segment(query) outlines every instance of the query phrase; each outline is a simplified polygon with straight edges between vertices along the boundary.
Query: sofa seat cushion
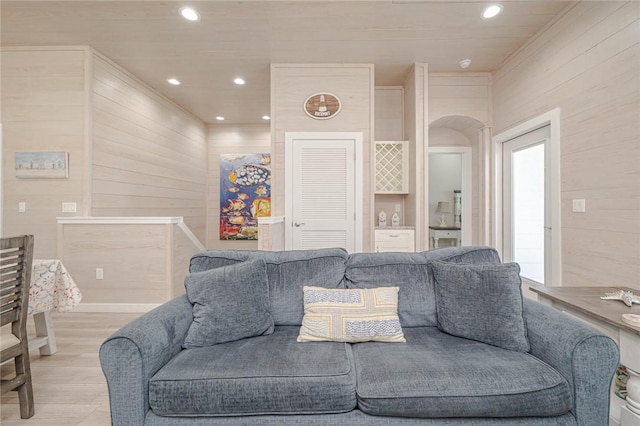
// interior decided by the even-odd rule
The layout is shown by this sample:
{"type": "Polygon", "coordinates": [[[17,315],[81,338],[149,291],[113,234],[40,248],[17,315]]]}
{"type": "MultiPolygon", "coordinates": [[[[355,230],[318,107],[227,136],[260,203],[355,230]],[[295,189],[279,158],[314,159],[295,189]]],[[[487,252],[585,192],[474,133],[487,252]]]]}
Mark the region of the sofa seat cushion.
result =
{"type": "Polygon", "coordinates": [[[149,387],[149,402],[154,413],[161,416],[210,416],[280,414],[336,413],[351,411],[356,406],[355,387],[355,374],[351,348],[347,343],[329,342],[296,343],[299,327],[291,326],[276,327],[273,334],[224,343],[213,346],[183,350],[152,377],[149,387]]]}
{"type": "Polygon", "coordinates": [[[352,345],[356,369],[358,406],[365,413],[375,415],[430,418],[447,417],[506,417],[555,416],[568,412],[572,406],[571,393],[568,383],[555,369],[527,353],[511,351],[483,343],[449,335],[440,331],[435,327],[418,327],[405,329],[406,345],[391,345],[375,342],[358,343],[352,345]]]}

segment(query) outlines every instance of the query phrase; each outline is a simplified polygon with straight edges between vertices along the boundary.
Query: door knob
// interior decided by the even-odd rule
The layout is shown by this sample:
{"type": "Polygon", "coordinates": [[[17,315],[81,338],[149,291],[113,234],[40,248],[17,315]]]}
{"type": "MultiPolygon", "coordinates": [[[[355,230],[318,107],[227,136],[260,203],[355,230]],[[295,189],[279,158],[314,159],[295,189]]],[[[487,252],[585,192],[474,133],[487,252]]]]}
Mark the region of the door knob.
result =
{"type": "Polygon", "coordinates": [[[299,227],[303,225],[305,225],[305,223],[302,223],[296,222],[295,221],[294,226],[299,227]]]}

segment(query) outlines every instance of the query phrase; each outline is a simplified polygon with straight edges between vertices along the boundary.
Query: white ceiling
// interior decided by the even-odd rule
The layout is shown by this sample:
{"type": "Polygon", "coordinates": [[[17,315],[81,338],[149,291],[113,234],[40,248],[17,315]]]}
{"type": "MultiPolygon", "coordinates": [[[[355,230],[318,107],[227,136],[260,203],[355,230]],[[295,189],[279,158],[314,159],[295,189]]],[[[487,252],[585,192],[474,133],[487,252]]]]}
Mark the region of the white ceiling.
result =
{"type": "Polygon", "coordinates": [[[467,72],[497,70],[506,58],[520,47],[568,5],[570,1],[502,1],[504,12],[491,20],[480,19],[481,11],[490,2],[482,1],[367,0],[353,1],[326,0],[268,1],[130,1],[93,0],[89,1],[2,1],[1,6],[1,42],[3,46],[90,45],[206,122],[214,124],[216,115],[226,116],[226,123],[260,123],[262,115],[269,113],[270,63],[375,63],[376,86],[401,85],[413,62],[428,62],[430,71],[461,71],[457,64],[461,59],[470,58],[473,62],[467,72]],[[202,16],[199,22],[189,22],[179,16],[178,11],[184,5],[194,6],[202,16]],[[183,82],[180,86],[171,86],[165,80],[174,76],[183,82]],[[238,75],[248,81],[243,87],[231,82],[238,75]]]}

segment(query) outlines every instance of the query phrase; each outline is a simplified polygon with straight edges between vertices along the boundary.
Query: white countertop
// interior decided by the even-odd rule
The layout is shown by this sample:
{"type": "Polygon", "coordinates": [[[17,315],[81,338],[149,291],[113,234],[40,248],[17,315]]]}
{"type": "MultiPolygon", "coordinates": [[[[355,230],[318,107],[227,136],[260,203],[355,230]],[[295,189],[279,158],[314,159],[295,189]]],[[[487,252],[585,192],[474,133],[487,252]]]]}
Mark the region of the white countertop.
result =
{"type": "Polygon", "coordinates": [[[411,230],[415,229],[415,226],[389,226],[381,227],[377,226],[373,229],[378,230],[392,230],[411,229],[411,230]]]}

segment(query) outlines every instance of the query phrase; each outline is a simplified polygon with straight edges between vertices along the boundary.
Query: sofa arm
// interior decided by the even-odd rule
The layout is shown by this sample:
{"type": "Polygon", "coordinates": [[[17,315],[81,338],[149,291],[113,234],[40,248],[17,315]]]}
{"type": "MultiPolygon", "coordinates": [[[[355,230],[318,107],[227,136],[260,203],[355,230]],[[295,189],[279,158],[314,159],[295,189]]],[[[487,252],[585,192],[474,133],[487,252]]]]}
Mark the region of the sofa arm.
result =
{"type": "Polygon", "coordinates": [[[192,321],[192,307],[184,294],[143,315],[117,331],[101,345],[99,355],[101,364],[108,386],[112,425],[142,425],[149,407],[148,387],[150,378],[164,365],[181,350],[181,346],[192,321]]]}
{"type": "Polygon", "coordinates": [[[569,382],[573,397],[573,412],[578,424],[584,426],[609,424],[609,400],[611,383],[619,361],[619,352],[617,344],[610,338],[584,322],[551,307],[529,299],[525,299],[524,312],[531,349],[531,354],[552,366],[569,382]]]}

